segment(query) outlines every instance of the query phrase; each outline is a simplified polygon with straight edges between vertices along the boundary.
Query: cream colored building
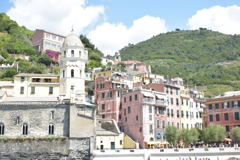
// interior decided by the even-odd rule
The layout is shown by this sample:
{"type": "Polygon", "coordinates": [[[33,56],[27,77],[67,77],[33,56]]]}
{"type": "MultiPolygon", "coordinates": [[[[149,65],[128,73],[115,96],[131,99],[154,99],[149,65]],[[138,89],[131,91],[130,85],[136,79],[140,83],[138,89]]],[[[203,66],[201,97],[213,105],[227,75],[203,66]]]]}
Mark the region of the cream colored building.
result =
{"type": "Polygon", "coordinates": [[[181,124],[182,126],[180,127],[189,129],[191,128],[190,121],[192,119],[191,115],[190,106],[190,94],[188,89],[182,89],[180,93],[181,100],[180,104],[181,102],[181,124]]]}
{"type": "Polygon", "coordinates": [[[14,76],[14,96],[17,97],[50,97],[48,96],[54,97],[58,97],[59,95],[59,77],[58,75],[50,74],[35,74],[21,73],[14,76]]]}

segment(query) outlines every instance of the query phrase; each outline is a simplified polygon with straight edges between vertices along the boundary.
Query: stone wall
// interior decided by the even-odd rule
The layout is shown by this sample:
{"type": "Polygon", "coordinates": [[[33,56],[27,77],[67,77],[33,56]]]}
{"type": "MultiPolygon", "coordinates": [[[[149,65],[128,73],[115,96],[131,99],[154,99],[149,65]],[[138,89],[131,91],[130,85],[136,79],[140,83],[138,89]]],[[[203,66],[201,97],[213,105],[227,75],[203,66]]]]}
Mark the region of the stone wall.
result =
{"type": "Polygon", "coordinates": [[[67,138],[42,139],[44,138],[37,139],[21,138],[6,139],[6,138],[0,140],[0,144],[1,148],[0,153],[0,159],[22,159],[26,160],[31,159],[50,159],[61,160],[59,159],[66,160],[72,160],[76,159],[81,160],[85,160],[90,159],[91,154],[90,153],[90,146],[89,148],[90,139],[81,138],[77,138],[72,140],[70,140],[67,138]],[[75,147],[74,147],[70,150],[69,147],[70,143],[76,143],[75,147]],[[78,146],[78,149],[74,148],[78,146]]]}
{"type": "Polygon", "coordinates": [[[37,137],[35,138],[52,136],[61,137],[68,137],[69,133],[69,105],[54,104],[56,105],[29,105],[0,105],[0,123],[4,125],[5,130],[4,135],[0,135],[0,137],[7,137],[11,138],[18,137],[37,137]],[[23,124],[28,124],[28,135],[23,135],[23,124]],[[54,125],[54,134],[49,136],[49,127],[50,123],[54,125]]]}

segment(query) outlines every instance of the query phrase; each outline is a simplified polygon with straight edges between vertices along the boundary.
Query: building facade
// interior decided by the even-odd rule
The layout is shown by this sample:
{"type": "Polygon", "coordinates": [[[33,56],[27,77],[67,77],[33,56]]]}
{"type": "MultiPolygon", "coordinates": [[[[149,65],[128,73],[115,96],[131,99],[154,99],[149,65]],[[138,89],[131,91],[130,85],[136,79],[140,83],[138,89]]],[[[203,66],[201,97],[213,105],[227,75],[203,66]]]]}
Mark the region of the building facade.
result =
{"type": "Polygon", "coordinates": [[[235,94],[231,95],[224,95],[214,98],[212,98],[206,99],[206,111],[204,116],[206,116],[206,125],[214,124],[223,126],[224,127],[225,127],[228,137],[232,137],[230,133],[233,127],[236,126],[240,126],[240,96],[238,95],[233,95],[235,94]]]}
{"type": "Polygon", "coordinates": [[[47,50],[59,51],[60,53],[60,50],[65,39],[65,36],[64,36],[50,32],[42,30],[43,29],[36,29],[32,37],[32,44],[38,53],[42,54],[43,53],[47,50]]]}

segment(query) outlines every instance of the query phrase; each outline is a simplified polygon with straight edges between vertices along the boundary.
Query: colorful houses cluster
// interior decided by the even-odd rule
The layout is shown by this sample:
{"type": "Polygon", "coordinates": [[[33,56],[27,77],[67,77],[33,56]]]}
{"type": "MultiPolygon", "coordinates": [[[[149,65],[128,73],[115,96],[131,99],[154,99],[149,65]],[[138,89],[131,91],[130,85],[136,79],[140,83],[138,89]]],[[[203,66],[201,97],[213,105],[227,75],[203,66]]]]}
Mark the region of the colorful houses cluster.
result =
{"type": "MultiPolygon", "coordinates": [[[[149,144],[155,141],[165,142],[164,130],[167,125],[172,125],[178,128],[189,128],[198,127],[199,129],[203,129],[203,113],[205,106],[204,93],[198,90],[185,87],[181,78],[165,79],[163,76],[151,74],[150,68],[143,63],[138,61],[121,61],[127,65],[127,71],[126,73],[114,71],[107,71],[110,73],[99,72],[93,76],[95,87],[95,101],[99,108],[99,118],[106,119],[114,119],[117,123],[121,131],[130,136],[133,140],[138,141],[141,148],[145,148],[149,144]]],[[[119,62],[114,62],[113,64],[117,64],[119,62]]]]}

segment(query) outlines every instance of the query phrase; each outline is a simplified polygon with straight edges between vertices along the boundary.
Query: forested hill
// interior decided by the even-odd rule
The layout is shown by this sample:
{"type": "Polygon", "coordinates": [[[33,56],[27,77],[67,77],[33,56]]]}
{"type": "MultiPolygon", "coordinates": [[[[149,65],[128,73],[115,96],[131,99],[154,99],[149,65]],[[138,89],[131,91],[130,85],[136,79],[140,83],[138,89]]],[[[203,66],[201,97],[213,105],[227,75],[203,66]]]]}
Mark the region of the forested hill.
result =
{"type": "Polygon", "coordinates": [[[180,77],[184,79],[185,85],[189,85],[190,87],[197,86],[201,86],[202,89],[206,91],[207,96],[213,95],[217,95],[229,90],[237,90],[240,86],[239,79],[240,81],[240,35],[228,35],[212,31],[205,28],[201,28],[198,30],[193,30],[181,31],[179,30],[158,35],[135,45],[131,44],[121,49],[120,52],[123,60],[137,60],[145,62],[152,65],[152,72],[154,73],[172,77],[180,77]]]}

